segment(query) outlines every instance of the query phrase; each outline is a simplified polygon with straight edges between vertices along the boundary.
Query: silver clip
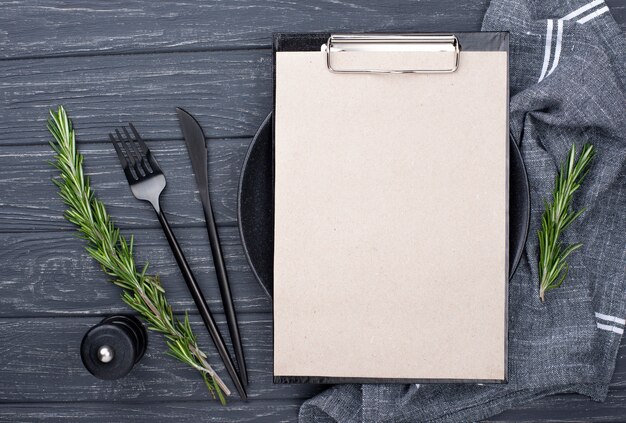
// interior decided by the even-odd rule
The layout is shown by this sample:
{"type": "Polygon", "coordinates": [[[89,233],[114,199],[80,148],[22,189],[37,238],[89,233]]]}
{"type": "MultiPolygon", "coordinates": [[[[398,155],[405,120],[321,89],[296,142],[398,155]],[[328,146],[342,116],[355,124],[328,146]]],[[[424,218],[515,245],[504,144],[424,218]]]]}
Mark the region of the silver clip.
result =
{"type": "Polygon", "coordinates": [[[336,73],[390,73],[394,74],[415,73],[450,73],[456,71],[459,65],[460,55],[460,47],[457,37],[451,34],[332,34],[321,48],[327,52],[327,66],[330,71],[336,73]],[[430,69],[338,69],[333,66],[332,58],[333,53],[350,52],[414,52],[418,51],[425,52],[431,52],[454,53],[454,58],[449,67],[430,69]]]}

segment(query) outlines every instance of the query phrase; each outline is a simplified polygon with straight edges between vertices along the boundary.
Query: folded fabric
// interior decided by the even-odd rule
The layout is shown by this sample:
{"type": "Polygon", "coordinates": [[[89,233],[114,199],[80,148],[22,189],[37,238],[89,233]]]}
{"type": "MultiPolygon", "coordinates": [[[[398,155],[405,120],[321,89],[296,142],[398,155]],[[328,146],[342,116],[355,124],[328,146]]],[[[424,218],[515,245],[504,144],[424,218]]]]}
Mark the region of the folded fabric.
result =
{"type": "Polygon", "coordinates": [[[606,397],[625,323],[626,307],[626,40],[603,0],[538,1],[534,0],[492,0],[483,22],[483,31],[510,31],[510,124],[512,133],[521,150],[527,169],[531,190],[531,215],[530,230],[523,257],[509,287],[509,383],[501,385],[448,384],[396,385],[336,385],[309,400],[300,408],[300,422],[406,422],[425,421],[448,422],[481,420],[521,403],[554,393],[576,392],[600,401],[606,397]],[[598,151],[581,189],[576,192],[573,207],[587,209],[565,232],[564,241],[568,243],[582,242],[584,246],[570,257],[570,270],[563,287],[547,292],[545,304],[540,303],[538,289],[538,232],[545,200],[550,198],[559,164],[574,143],[579,148],[585,143],[592,143],[598,151]]]}

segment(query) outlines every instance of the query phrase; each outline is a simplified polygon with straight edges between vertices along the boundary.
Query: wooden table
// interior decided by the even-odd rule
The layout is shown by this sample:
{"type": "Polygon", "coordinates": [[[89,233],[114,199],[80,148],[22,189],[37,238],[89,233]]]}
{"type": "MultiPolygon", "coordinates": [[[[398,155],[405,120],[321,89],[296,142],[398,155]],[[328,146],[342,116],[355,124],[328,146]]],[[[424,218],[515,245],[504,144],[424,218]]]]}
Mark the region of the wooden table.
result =
{"type": "MultiPolygon", "coordinates": [[[[357,1],[331,0],[286,1],[282,0],[94,1],[18,0],[2,4],[0,16],[0,83],[3,107],[0,123],[0,421],[166,421],[295,421],[300,403],[322,388],[309,385],[273,385],[271,378],[271,304],[254,279],[243,254],[236,221],[236,194],[241,164],[252,135],[272,107],[271,33],[275,31],[403,31],[478,30],[488,0],[357,1]],[[213,351],[152,210],[131,195],[107,136],[111,128],[133,120],[157,155],[169,182],[162,201],[186,254],[220,320],[224,321],[200,203],[174,109],[178,105],[197,115],[209,138],[210,189],[241,324],[250,377],[250,401],[244,404],[234,396],[225,408],[210,399],[196,372],[163,355],[166,347],[159,336],[151,335],[147,355],[128,377],[117,381],[101,381],[91,376],[80,363],[79,344],[86,330],[109,314],[129,311],[120,299],[120,293],[87,255],[73,227],[62,218],[64,208],[50,180],[56,173],[47,162],[52,159],[45,122],[49,109],[63,103],[74,120],[81,151],[95,191],[126,234],[134,233],[139,263],[149,259],[152,271],[160,274],[177,314],[189,310],[201,344],[213,351]]],[[[491,421],[590,421],[626,421],[626,357],[621,352],[608,400],[601,405],[579,395],[558,395],[505,412],[491,421]]],[[[626,27],[626,8],[622,0],[607,0],[619,22],[626,27]]],[[[208,359],[224,375],[215,352],[208,359]]]]}

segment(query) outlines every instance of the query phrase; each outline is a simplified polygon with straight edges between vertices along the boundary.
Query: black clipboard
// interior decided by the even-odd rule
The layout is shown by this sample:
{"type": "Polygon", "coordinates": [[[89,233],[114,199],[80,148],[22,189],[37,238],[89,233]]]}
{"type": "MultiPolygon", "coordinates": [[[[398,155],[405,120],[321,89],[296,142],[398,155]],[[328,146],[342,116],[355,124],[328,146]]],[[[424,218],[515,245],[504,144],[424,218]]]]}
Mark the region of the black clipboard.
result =
{"type": "MultiPolygon", "coordinates": [[[[276,52],[297,52],[320,51],[321,46],[326,46],[327,60],[329,71],[336,72],[361,73],[365,72],[378,73],[419,73],[423,71],[430,73],[445,72],[454,72],[458,64],[458,52],[481,51],[500,51],[509,52],[508,32],[457,32],[452,34],[418,34],[427,37],[452,36],[457,44],[452,46],[457,50],[456,61],[450,62],[449,68],[422,70],[424,69],[333,69],[333,63],[331,59],[332,51],[331,47],[336,39],[338,43],[343,41],[341,34],[338,39],[331,33],[279,33],[274,35],[273,49],[274,55],[274,99],[276,99],[276,52]]],[[[508,325],[508,304],[505,304],[505,333],[504,374],[502,378],[490,378],[486,379],[474,378],[411,378],[395,377],[391,378],[383,377],[340,377],[320,375],[302,375],[274,374],[274,383],[420,383],[434,382],[439,383],[506,383],[508,371],[507,366],[508,325]]],[[[364,41],[369,37],[385,41],[385,36],[415,35],[413,34],[348,34],[364,41]]],[[[507,109],[507,128],[508,126],[508,107],[507,109]]],[[[505,295],[508,299],[508,287],[505,295]]],[[[508,244],[506,248],[508,253],[508,244]]]]}

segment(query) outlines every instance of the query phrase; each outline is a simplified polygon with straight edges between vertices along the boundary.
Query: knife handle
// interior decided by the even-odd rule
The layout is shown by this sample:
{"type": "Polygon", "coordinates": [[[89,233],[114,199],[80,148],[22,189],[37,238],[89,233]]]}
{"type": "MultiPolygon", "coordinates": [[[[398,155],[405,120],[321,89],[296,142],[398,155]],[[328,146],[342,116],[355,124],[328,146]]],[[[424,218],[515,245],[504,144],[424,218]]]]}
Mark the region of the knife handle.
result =
{"type": "Polygon", "coordinates": [[[175,258],[184,278],[195,304],[223,362],[228,373],[242,399],[247,400],[247,394],[241,380],[238,375],[216,323],[210,311],[199,286],[187,262],[172,230],[162,210],[156,213],[175,258]]]}
{"type": "Polygon", "coordinates": [[[219,287],[230,335],[238,366],[242,384],[247,387],[248,380],[244,354],[234,305],[220,243],[218,233],[209,199],[207,198],[203,203],[204,214],[215,268],[219,287]]]}

